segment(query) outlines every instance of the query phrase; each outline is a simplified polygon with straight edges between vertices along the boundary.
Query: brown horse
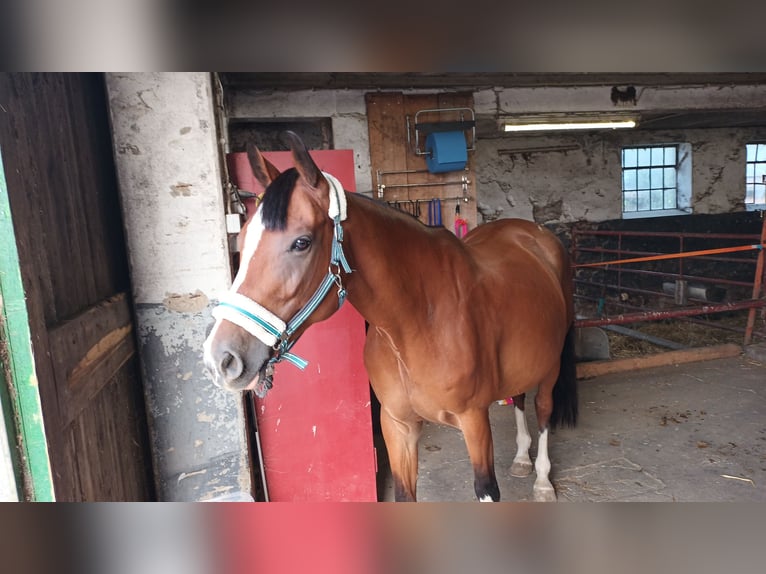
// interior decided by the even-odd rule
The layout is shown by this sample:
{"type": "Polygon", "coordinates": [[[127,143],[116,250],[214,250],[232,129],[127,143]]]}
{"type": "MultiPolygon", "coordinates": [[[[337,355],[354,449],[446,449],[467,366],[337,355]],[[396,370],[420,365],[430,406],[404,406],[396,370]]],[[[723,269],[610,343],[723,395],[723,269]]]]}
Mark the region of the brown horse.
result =
{"type": "Polygon", "coordinates": [[[514,397],[518,450],[510,470],[513,476],[528,476],[533,468],[528,452],[531,442],[524,415],[524,394],[536,388],[535,404],[539,431],[534,499],[557,499],[549,478],[548,431],[557,424],[576,424],[577,404],[572,335],[573,315],[570,268],[566,250],[551,232],[529,221],[506,219],[479,226],[460,240],[447,230],[430,228],[382,203],[343,190],[335,178],[318,170],[298,136],[289,134],[295,166],[281,174],[252,146],[247,151],[255,177],[267,188],[262,203],[242,232],[242,263],[230,291],[213,313],[218,320],[205,343],[205,360],[218,385],[233,392],[252,387],[262,396],[270,387],[274,362],[287,359],[301,367],[302,361],[288,351],[307,326],[331,316],[346,297],[369,323],[364,359],[372,387],[381,404],[381,424],[393,475],[396,500],[416,500],[418,441],[424,419],[461,429],[475,474],[474,488],[479,501],[499,500],[488,410],[493,401],[514,397]]]}

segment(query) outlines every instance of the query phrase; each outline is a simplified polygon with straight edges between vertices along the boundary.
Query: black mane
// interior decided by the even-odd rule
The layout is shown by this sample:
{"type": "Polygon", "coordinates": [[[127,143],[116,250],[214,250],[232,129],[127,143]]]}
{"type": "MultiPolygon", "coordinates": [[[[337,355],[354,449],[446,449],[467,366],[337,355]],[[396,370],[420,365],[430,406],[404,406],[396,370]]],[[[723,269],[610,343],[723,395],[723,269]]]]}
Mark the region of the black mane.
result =
{"type": "Polygon", "coordinates": [[[260,208],[262,212],[262,220],[266,229],[272,231],[274,230],[281,231],[286,228],[288,207],[299,175],[295,168],[290,168],[279,175],[268,187],[265,191],[260,208]]]}

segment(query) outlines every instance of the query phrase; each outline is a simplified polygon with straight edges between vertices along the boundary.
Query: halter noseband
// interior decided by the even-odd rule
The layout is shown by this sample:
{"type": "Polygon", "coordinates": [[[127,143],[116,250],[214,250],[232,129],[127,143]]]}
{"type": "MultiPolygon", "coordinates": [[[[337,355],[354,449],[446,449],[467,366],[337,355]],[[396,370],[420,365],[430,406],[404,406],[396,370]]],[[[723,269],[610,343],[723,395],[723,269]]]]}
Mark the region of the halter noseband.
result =
{"type": "MultiPolygon", "coordinates": [[[[268,360],[266,367],[270,379],[270,372],[275,364],[285,360],[302,370],[308,365],[307,361],[289,352],[297,340],[291,340],[292,336],[317,308],[329,292],[333,285],[337,286],[338,308],[342,306],[346,296],[346,291],[342,284],[341,269],[347,274],[352,272],[342,247],[343,233],[341,222],[345,220],[347,207],[345,193],[339,181],[330,174],[322,172],[330,187],[330,205],[328,214],[334,223],[331,257],[327,275],[307,303],[286,323],[258,303],[239,293],[227,293],[212,312],[213,318],[228,320],[244,329],[275,350],[275,355],[268,360]]],[[[270,387],[270,380],[266,384],[270,387]]]]}

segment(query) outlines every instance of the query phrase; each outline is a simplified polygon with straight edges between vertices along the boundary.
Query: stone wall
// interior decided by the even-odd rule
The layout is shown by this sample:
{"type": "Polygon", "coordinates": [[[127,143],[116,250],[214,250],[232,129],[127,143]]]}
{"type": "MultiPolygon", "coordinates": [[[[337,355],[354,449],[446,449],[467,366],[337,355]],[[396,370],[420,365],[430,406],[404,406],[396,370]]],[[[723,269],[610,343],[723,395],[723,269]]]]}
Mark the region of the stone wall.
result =
{"type": "MultiPolygon", "coordinates": [[[[718,108],[751,110],[763,107],[766,100],[766,86],[636,88],[636,101],[616,104],[610,98],[611,86],[578,88],[485,89],[474,92],[474,103],[478,125],[476,159],[478,210],[482,221],[503,217],[519,217],[549,224],[569,224],[580,221],[595,222],[621,218],[620,151],[623,146],[668,143],[689,143],[692,147],[692,212],[702,214],[743,211],[745,159],[744,143],[766,139],[766,128],[731,128],[668,130],[662,131],[641,129],[573,134],[511,136],[499,132],[499,119],[510,114],[649,111],[673,113],[682,109],[703,112],[718,108]],[[506,154],[499,150],[543,148],[539,151],[506,154]]],[[[372,189],[364,90],[327,90],[269,91],[241,90],[227,95],[227,115],[236,119],[331,118],[335,149],[350,148],[355,150],[358,189],[363,192],[372,189]]]]}

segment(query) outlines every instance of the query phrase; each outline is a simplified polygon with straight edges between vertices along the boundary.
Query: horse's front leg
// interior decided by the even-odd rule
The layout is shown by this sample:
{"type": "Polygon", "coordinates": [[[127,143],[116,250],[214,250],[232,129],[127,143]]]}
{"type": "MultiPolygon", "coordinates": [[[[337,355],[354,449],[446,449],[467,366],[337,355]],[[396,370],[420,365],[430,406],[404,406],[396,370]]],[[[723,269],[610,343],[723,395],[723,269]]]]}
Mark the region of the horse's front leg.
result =
{"type": "Polygon", "coordinates": [[[493,444],[488,409],[481,410],[471,411],[460,416],[460,424],[474,472],[474,488],[478,500],[484,502],[497,502],[501,499],[494,469],[494,459],[493,444]]]}
{"type": "Polygon", "coordinates": [[[403,418],[392,415],[383,405],[380,418],[382,430],[385,442],[394,483],[395,495],[395,502],[416,501],[416,492],[418,468],[418,442],[422,429],[423,420],[415,415],[403,418]]]}

